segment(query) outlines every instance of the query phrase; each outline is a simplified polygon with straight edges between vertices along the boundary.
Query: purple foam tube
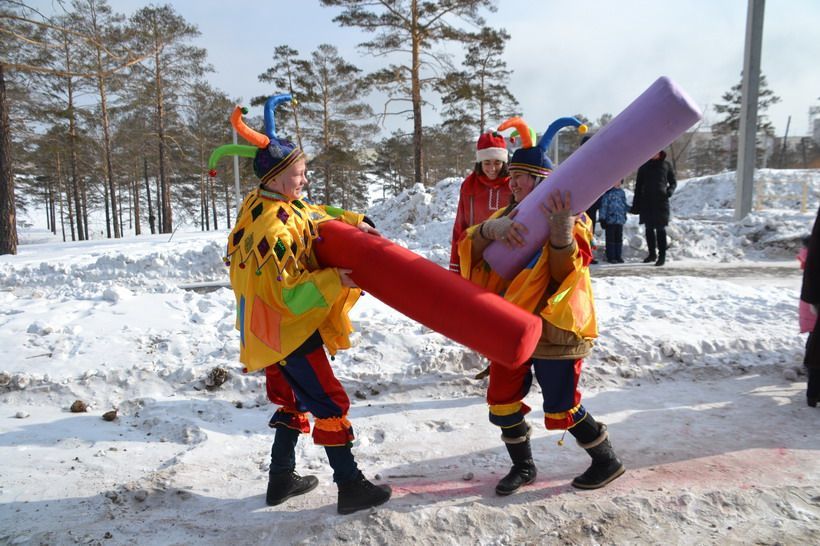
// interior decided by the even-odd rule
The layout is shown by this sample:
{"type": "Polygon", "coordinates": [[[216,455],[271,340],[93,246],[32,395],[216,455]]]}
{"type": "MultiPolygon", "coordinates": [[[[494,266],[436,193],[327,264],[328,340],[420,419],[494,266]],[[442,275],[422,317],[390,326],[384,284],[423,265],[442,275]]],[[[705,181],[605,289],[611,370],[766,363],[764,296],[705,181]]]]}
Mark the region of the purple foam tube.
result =
{"type": "Polygon", "coordinates": [[[488,246],[483,255],[486,262],[500,275],[508,280],[514,278],[549,238],[549,228],[547,219],[539,207],[553,190],[570,191],[573,213],[585,211],[607,190],[675,140],[702,117],[701,111],[685,91],[667,77],[662,77],[657,80],[609,123],[561,164],[519,204],[515,220],[528,228],[525,246],[511,248],[497,241],[488,246]]]}

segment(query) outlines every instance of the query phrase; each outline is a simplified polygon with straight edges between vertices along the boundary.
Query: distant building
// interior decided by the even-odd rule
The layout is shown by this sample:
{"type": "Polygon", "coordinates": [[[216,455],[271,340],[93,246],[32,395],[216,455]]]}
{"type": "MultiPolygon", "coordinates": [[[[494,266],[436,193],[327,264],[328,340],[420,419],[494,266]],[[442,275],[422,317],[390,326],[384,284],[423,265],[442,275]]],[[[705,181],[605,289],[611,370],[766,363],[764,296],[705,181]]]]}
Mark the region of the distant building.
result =
{"type": "Polygon", "coordinates": [[[809,124],[808,124],[810,135],[812,139],[816,145],[820,145],[820,106],[813,106],[809,108],[809,124]]]}

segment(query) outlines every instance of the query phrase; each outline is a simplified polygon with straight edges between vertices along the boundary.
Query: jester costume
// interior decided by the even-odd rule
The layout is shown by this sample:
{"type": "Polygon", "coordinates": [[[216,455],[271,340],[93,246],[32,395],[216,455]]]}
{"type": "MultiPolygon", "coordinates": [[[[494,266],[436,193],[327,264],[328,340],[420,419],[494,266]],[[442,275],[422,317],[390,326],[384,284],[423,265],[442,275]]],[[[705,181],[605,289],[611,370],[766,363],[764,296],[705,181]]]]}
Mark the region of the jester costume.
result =
{"type": "Polygon", "coordinates": [[[364,215],[309,204],[299,199],[291,200],[275,192],[257,188],[244,201],[228,243],[231,284],[235,291],[237,310],[236,326],[240,334],[240,360],[249,372],[265,368],[269,399],[282,406],[272,418],[271,427],[284,426],[305,432],[310,431],[305,412],[310,411],[316,419],[313,432],[314,441],[320,445],[343,445],[353,439],[352,429],[346,418],[349,400],[330,369],[322,344],[333,356],[338,350],[351,347],[348,336],[353,329],[347,315],[360,294],[360,290],[342,287],[337,270],[320,268],[312,249],[320,223],[337,219],[353,225],[361,223],[364,215]],[[297,399],[294,389],[300,390],[301,400],[297,399]]]}
{"type": "MultiPolygon", "coordinates": [[[[583,213],[571,228],[566,245],[556,249],[549,239],[524,268],[509,282],[489,267],[472,248],[479,240],[488,241],[482,226],[510,215],[516,206],[515,202],[483,223],[469,228],[459,243],[460,268],[462,276],[498,294],[518,306],[543,318],[542,336],[529,362],[513,370],[491,362],[487,398],[490,422],[501,428],[503,440],[514,465],[496,488],[497,494],[506,495],[535,480],[536,474],[530,443],[530,428],[524,418],[532,409],[523,402],[535,377],[541,386],[546,429],[568,430],[593,459],[592,467],[572,481],[574,486],[589,489],[601,487],[623,473],[623,467],[612,450],[604,424],[595,421],[582,404],[578,383],[584,357],[588,355],[598,334],[588,266],[592,259],[591,242],[592,221],[583,213]]],[[[521,174],[533,176],[533,186],[546,178],[553,168],[545,152],[551,138],[561,126],[582,124],[574,118],[563,118],[549,127],[537,146],[532,146],[531,132],[520,118],[514,118],[500,125],[499,131],[515,126],[522,137],[522,147],[514,153],[510,163],[510,171],[514,177],[521,174]]]]}
{"type": "Polygon", "coordinates": [[[210,159],[211,175],[215,176],[214,164],[224,153],[254,158],[254,171],[262,184],[245,198],[228,239],[226,260],[236,300],[236,327],[239,332],[240,360],[248,371],[265,370],[267,397],[279,406],[269,424],[276,432],[272,448],[266,501],[268,505],[278,505],[293,496],[307,493],[318,485],[316,476],[301,476],[295,472],[295,449],[300,434],[311,432],[307,412],[314,416],[313,441],[325,448],[339,491],[337,510],[345,514],[387,502],[391,494],[389,486],[377,486],[368,481],[359,470],[352,453],[353,427],[346,417],[351,403],[342,386],[333,373],[325,349],[333,355],[339,350],[349,348],[352,329],[348,313],[361,294],[360,289],[344,287],[339,269],[322,267],[317,261],[314,244],[320,238],[319,227],[323,222],[340,221],[359,227],[364,221],[363,215],[325,206],[316,206],[299,198],[305,174],[305,160],[303,152],[291,142],[277,137],[275,133],[274,109],[277,104],[291,99],[290,95],[275,95],[266,102],[265,119],[266,135],[255,132],[242,122],[243,109],[237,107],[230,118],[234,129],[255,146],[226,145],[215,150],[210,159]]]}
{"type": "MultiPolygon", "coordinates": [[[[513,370],[491,362],[490,371],[490,384],[487,395],[490,413],[490,422],[501,427],[510,427],[522,422],[531,409],[522,401],[528,392],[533,378],[533,362],[540,362],[534,368],[544,395],[545,424],[547,429],[569,429],[582,420],[585,412],[577,385],[583,358],[590,353],[593,338],[598,336],[588,266],[591,259],[591,221],[585,216],[575,224],[573,236],[576,244],[568,249],[555,250],[547,243],[521,272],[510,281],[505,281],[482,260],[475,264],[471,263],[472,242],[480,225],[469,227],[459,246],[462,276],[502,296],[507,300],[530,312],[541,316],[543,320],[542,335],[531,362],[513,370]],[[556,279],[551,272],[557,269],[556,262],[562,262],[562,270],[569,268],[569,273],[562,279],[556,279]]],[[[495,213],[490,219],[508,215],[513,207],[495,213]]]]}

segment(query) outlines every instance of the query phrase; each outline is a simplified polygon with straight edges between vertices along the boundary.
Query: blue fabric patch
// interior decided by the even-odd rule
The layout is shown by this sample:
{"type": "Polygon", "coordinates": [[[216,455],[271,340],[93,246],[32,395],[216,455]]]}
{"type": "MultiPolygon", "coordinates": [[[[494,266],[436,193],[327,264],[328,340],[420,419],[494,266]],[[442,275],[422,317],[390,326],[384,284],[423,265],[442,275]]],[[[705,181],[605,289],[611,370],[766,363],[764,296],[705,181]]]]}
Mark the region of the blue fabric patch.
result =
{"type": "Polygon", "coordinates": [[[512,414],[503,416],[496,415],[489,411],[489,421],[494,425],[505,428],[511,427],[521,423],[524,419],[524,414],[520,411],[516,412],[512,414]]]}
{"type": "Polygon", "coordinates": [[[540,258],[542,254],[542,248],[539,248],[539,249],[531,260],[525,267],[525,269],[532,269],[537,262],[540,258]]]}
{"type": "Polygon", "coordinates": [[[240,297],[238,313],[239,313],[240,331],[240,336],[241,344],[244,348],[245,344],[245,322],[244,318],[245,312],[245,299],[244,295],[240,297]]]}

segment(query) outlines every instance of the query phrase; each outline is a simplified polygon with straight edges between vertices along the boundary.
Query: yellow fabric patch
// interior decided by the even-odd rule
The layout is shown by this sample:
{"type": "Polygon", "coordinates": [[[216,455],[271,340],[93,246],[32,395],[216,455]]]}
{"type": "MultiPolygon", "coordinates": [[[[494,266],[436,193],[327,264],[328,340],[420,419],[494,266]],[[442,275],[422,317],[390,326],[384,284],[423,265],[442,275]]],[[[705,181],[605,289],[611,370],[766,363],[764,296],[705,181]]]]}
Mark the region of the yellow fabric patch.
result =
{"type": "Polygon", "coordinates": [[[498,416],[505,416],[512,415],[516,413],[521,410],[522,404],[521,402],[515,402],[515,403],[495,405],[490,405],[489,408],[491,413],[498,416]]]}
{"type": "MultiPolygon", "coordinates": [[[[548,242],[542,247],[540,256],[532,268],[524,269],[509,282],[500,277],[480,258],[476,264],[471,262],[472,240],[479,225],[468,228],[458,247],[462,276],[476,284],[503,296],[507,300],[530,312],[534,312],[551,280],[549,265],[549,257],[550,247],[548,242]]],[[[588,267],[584,265],[583,258],[576,248],[571,258],[573,270],[561,283],[558,289],[549,299],[546,306],[541,312],[542,318],[557,327],[574,333],[586,339],[596,338],[598,334],[590,276],[588,267]]],[[[573,228],[574,236],[590,242],[591,238],[591,221],[582,217],[573,228]]],[[[500,210],[490,217],[494,218],[501,216],[504,211],[500,210]]]]}
{"type": "Polygon", "coordinates": [[[349,289],[342,286],[338,273],[334,268],[321,269],[312,249],[320,223],[327,221],[343,221],[357,226],[362,220],[363,215],[345,212],[337,220],[326,213],[324,208],[296,200],[289,202],[272,198],[257,188],[244,201],[240,214],[228,239],[228,255],[231,261],[230,276],[237,303],[244,296],[247,306],[244,315],[245,344],[240,346],[240,360],[250,372],[281,361],[318,329],[330,354],[350,346],[349,335],[353,329],[347,314],[362,292],[358,289],[349,289]]]}

